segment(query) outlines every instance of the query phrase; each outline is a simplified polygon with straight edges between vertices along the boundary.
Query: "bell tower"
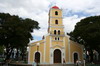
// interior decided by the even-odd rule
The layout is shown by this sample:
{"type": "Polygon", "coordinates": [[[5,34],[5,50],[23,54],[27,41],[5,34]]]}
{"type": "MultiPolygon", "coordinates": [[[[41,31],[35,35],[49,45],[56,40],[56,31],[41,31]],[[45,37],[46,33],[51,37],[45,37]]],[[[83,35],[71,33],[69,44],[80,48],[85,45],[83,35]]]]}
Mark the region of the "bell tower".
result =
{"type": "Polygon", "coordinates": [[[57,39],[58,40],[61,38],[59,36],[64,36],[65,32],[64,34],[64,28],[62,20],[62,10],[60,9],[58,8],[60,7],[54,6],[50,9],[49,14],[49,18],[48,25],[49,23],[48,29],[48,33],[52,36],[56,36],[58,37],[55,37],[55,41],[57,39]]]}
{"type": "Polygon", "coordinates": [[[49,22],[48,31],[50,38],[50,53],[51,57],[50,58],[51,63],[63,63],[63,58],[65,58],[65,49],[64,51],[65,46],[64,39],[65,41],[65,36],[63,23],[62,18],[63,20],[62,15],[62,10],[60,9],[58,8],[60,7],[54,6],[50,9],[49,14],[49,19],[48,24],[49,22]]]}

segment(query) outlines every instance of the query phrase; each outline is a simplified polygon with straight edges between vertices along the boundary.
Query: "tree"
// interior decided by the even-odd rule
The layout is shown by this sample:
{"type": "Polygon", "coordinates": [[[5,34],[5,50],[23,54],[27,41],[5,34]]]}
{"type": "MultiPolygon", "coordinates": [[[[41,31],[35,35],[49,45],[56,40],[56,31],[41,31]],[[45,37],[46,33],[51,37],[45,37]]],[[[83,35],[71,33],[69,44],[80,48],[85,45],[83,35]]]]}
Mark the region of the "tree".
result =
{"type": "Polygon", "coordinates": [[[27,44],[28,46],[29,41],[33,39],[32,34],[31,36],[31,32],[33,32],[33,29],[39,29],[40,27],[39,28],[39,23],[38,22],[28,18],[24,19],[20,18],[20,17],[15,15],[11,15],[7,13],[8,14],[2,13],[0,13],[0,45],[1,45],[5,46],[6,50],[6,56],[7,54],[6,59],[9,59],[12,52],[15,47],[17,50],[24,48],[22,49],[26,48],[27,44]]]}
{"type": "Polygon", "coordinates": [[[90,16],[92,17],[88,17],[84,19],[83,19],[75,25],[75,29],[67,35],[70,35],[70,39],[75,41],[79,43],[84,45],[87,50],[90,50],[95,49],[99,51],[100,52],[98,49],[100,48],[100,16],[90,16]]]}
{"type": "Polygon", "coordinates": [[[0,54],[1,56],[4,52],[4,47],[2,46],[0,46],[0,54]]]}

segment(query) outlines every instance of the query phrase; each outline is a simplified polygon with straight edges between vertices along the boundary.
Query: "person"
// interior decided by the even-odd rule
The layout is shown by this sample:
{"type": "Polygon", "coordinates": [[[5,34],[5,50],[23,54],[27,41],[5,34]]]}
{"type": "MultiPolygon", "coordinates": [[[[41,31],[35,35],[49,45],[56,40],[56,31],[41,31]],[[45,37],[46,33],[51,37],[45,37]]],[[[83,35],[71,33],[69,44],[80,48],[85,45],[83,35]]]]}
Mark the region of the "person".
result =
{"type": "Polygon", "coordinates": [[[36,59],[35,59],[32,65],[33,66],[37,66],[37,64],[36,59]]]}
{"type": "Polygon", "coordinates": [[[65,63],[65,59],[63,57],[63,63],[65,63]]]}
{"type": "Polygon", "coordinates": [[[82,66],[82,64],[81,60],[77,60],[76,63],[77,66],[82,66]]]}
{"type": "Polygon", "coordinates": [[[78,59],[76,62],[76,66],[78,66],[78,59]]]}
{"type": "Polygon", "coordinates": [[[81,66],[82,66],[82,63],[80,59],[78,62],[78,65],[81,66]]]}

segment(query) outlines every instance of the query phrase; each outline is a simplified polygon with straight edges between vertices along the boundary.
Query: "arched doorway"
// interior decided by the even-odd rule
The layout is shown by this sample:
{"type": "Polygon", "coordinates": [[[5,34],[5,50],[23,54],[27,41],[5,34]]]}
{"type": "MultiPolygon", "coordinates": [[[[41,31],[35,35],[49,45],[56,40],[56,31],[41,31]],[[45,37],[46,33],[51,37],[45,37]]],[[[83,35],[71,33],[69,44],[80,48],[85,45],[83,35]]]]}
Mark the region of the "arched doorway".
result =
{"type": "Polygon", "coordinates": [[[59,49],[55,49],[57,50],[54,50],[54,63],[61,63],[61,51],[59,49]]]}
{"type": "Polygon", "coordinates": [[[35,53],[35,58],[36,62],[40,63],[40,53],[38,52],[35,53]]]}
{"type": "Polygon", "coordinates": [[[74,62],[75,64],[78,59],[78,53],[74,53],[74,62]]]}

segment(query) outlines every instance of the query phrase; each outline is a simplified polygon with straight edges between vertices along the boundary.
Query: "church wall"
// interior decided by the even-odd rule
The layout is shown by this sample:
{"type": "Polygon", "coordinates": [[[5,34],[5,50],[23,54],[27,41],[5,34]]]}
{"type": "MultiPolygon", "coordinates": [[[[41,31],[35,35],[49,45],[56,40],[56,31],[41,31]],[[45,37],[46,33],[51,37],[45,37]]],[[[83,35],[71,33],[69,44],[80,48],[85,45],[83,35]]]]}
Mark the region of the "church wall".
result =
{"type": "Polygon", "coordinates": [[[56,41],[63,41],[63,37],[59,36],[52,36],[52,41],[58,42],[56,41]],[[58,39],[59,37],[59,40],[58,39]]]}
{"type": "Polygon", "coordinates": [[[62,31],[61,34],[63,32],[64,35],[64,30],[61,28],[52,27],[52,29],[51,30],[53,34],[55,29],[57,32],[58,30],[62,31]]]}
{"type": "Polygon", "coordinates": [[[30,46],[30,63],[34,63],[33,62],[35,58],[35,53],[38,52],[40,53],[40,61],[42,64],[44,57],[43,59],[44,53],[44,49],[43,51],[44,46],[44,42],[42,41],[43,42],[39,41],[34,43],[33,42],[33,46],[30,46]],[[39,43],[39,46],[37,50],[37,47],[37,43],[39,43]]]}
{"type": "Polygon", "coordinates": [[[53,10],[49,12],[51,12],[50,15],[51,17],[51,15],[55,17],[61,17],[62,15],[62,10],[58,9],[51,9],[53,10]],[[55,15],[55,11],[58,11],[59,12],[57,16],[55,15]]]}
{"type": "Polygon", "coordinates": [[[37,49],[36,44],[35,46],[31,46],[30,49],[30,63],[33,63],[34,59],[34,53],[37,49]]]}
{"type": "Polygon", "coordinates": [[[41,63],[43,63],[44,57],[44,48],[43,50],[44,46],[44,42],[40,43],[40,45],[39,50],[41,54],[41,58],[39,59],[41,59],[41,63]]]}
{"type": "MultiPolygon", "coordinates": [[[[56,25],[62,25],[62,18],[52,18],[50,21],[52,25],[58,26],[56,25]],[[58,20],[58,24],[55,24],[55,20],[58,20]]],[[[60,17],[61,17],[61,16],[60,15],[60,17]]]]}
{"type": "Polygon", "coordinates": [[[82,46],[75,42],[71,41],[70,44],[71,51],[70,49],[71,55],[71,62],[74,62],[74,58],[73,54],[76,53],[78,53],[78,60],[83,60],[82,55],[83,57],[82,52],[83,54],[82,46]]]}
{"type": "Polygon", "coordinates": [[[40,44],[38,48],[38,52],[40,52],[40,64],[47,64],[62,63],[63,65],[63,61],[64,59],[66,63],[69,64],[71,63],[71,65],[73,61],[74,62],[73,54],[76,52],[78,53],[79,57],[79,59],[82,59],[82,49],[81,45],[77,44],[76,42],[70,41],[68,36],[65,35],[64,27],[62,19],[62,10],[58,8],[55,6],[55,8],[51,8],[49,14],[49,19],[48,24],[49,22],[48,31],[48,35],[46,35],[44,36],[44,40],[38,41],[30,44],[29,47],[30,47],[29,52],[30,53],[29,56],[29,62],[32,63],[33,63],[35,56],[36,51],[37,53],[37,46],[38,42],[40,44]],[[58,51],[57,54],[58,55],[54,54],[54,51],[57,49],[59,49],[61,51],[59,55],[58,51]],[[56,61],[60,59],[62,61],[56,61]],[[57,13],[58,11],[58,15],[57,13]]]}
{"type": "Polygon", "coordinates": [[[50,61],[50,36],[46,36],[46,51],[45,49],[46,53],[45,58],[46,63],[49,63],[50,61]]]}
{"type": "Polygon", "coordinates": [[[69,51],[68,46],[69,48],[68,43],[68,38],[67,37],[63,37],[65,38],[65,61],[68,62],[69,62],[69,51]]]}
{"type": "Polygon", "coordinates": [[[58,45],[62,47],[63,45],[63,41],[52,41],[52,46],[58,45]]]}

